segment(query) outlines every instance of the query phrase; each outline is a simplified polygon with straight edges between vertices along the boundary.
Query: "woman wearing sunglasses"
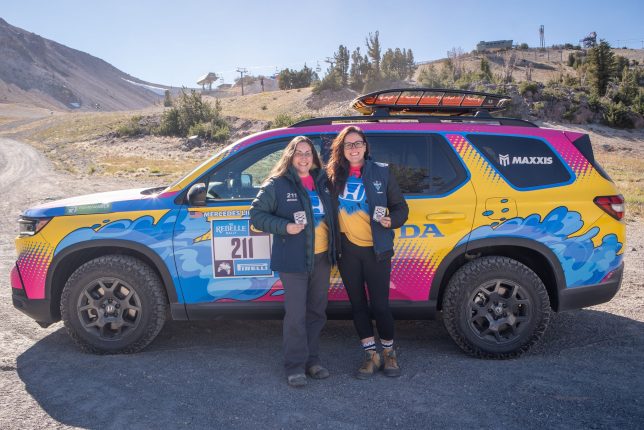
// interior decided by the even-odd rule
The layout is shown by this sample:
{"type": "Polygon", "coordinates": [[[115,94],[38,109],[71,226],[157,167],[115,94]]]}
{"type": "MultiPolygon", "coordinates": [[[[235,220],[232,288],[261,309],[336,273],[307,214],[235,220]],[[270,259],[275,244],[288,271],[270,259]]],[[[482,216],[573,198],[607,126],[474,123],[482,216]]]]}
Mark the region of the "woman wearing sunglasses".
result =
{"type": "Polygon", "coordinates": [[[387,165],[372,161],[369,156],[369,147],[365,135],[359,127],[349,126],[341,131],[333,141],[327,172],[339,222],[338,234],[336,240],[339,256],[338,267],[352,306],[353,321],[365,353],[364,360],[355,377],[366,380],[382,367],[385,375],[395,377],[401,374],[394,348],[394,321],[389,305],[389,293],[394,234],[393,230],[402,226],[407,219],[409,210],[395,179],[387,165]],[[381,345],[383,349],[384,367],[376,346],[369,305],[374,316],[381,345]]]}
{"type": "Polygon", "coordinates": [[[322,366],[319,356],[319,339],[321,331],[326,322],[326,310],[331,266],[336,258],[333,244],[334,230],[334,217],[325,216],[332,211],[330,196],[322,163],[311,140],[304,136],[296,136],[286,147],[281,158],[271,172],[268,179],[262,186],[250,209],[250,219],[255,228],[273,234],[271,269],[279,273],[284,292],[283,348],[285,369],[289,386],[302,387],[307,383],[306,374],[315,379],[323,379],[329,376],[328,370],[322,366]]]}

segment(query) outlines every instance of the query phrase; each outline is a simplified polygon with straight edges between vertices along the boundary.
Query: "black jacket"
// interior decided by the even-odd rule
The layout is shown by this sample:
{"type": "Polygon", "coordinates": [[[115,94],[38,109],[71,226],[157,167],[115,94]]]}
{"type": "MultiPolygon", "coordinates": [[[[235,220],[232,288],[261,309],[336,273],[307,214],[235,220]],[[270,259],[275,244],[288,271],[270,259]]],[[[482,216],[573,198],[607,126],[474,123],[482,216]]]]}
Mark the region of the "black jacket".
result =
{"type": "MultiPolygon", "coordinates": [[[[361,170],[361,174],[368,204],[374,251],[378,260],[382,260],[393,257],[393,249],[394,229],[400,228],[408,219],[409,209],[395,178],[387,164],[375,162],[367,158],[361,170]],[[387,207],[389,211],[388,215],[391,219],[391,228],[385,228],[380,223],[373,220],[373,214],[376,206],[387,207]]],[[[336,228],[335,247],[340,257],[342,251],[339,228],[336,228]]],[[[337,219],[339,207],[338,196],[333,196],[333,201],[335,219],[334,224],[340,226],[337,219]]]]}
{"type": "MultiPolygon", "coordinates": [[[[257,196],[252,203],[250,211],[250,219],[253,226],[259,230],[273,234],[271,261],[271,269],[278,272],[312,272],[314,261],[314,248],[315,242],[313,216],[311,204],[307,190],[303,186],[297,174],[290,166],[288,172],[283,176],[270,179],[263,184],[257,196]],[[305,211],[308,222],[305,229],[299,234],[293,235],[288,234],[286,228],[287,224],[294,222],[294,212],[305,211]]],[[[335,264],[335,254],[334,241],[336,226],[325,171],[316,170],[311,172],[316,185],[316,191],[320,197],[326,215],[325,219],[329,229],[329,238],[328,256],[331,264],[335,264]]]]}

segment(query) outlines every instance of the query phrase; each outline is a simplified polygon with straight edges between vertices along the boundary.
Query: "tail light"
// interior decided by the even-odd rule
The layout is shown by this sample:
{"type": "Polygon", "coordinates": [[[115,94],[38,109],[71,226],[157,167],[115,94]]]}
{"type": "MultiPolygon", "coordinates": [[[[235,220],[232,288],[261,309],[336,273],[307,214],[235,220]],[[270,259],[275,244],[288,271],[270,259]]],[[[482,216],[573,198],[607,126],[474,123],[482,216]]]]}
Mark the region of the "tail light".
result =
{"type": "Polygon", "coordinates": [[[595,197],[594,202],[599,207],[614,218],[620,220],[623,218],[625,210],[624,199],[622,195],[614,195],[612,196],[601,196],[595,197]]]}

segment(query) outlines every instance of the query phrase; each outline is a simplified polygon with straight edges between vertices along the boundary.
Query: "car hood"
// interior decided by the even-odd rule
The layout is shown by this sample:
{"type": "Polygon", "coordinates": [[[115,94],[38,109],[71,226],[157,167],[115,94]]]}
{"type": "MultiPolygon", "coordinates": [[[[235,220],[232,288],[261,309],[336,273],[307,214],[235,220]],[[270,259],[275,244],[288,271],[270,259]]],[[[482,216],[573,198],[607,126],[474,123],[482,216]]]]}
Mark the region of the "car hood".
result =
{"type": "Polygon", "coordinates": [[[165,199],[159,198],[155,189],[143,188],[132,189],[106,192],[73,197],[49,202],[30,208],[23,212],[23,216],[32,217],[48,217],[68,215],[95,214],[127,211],[157,209],[168,207],[170,203],[167,198],[165,199]]]}

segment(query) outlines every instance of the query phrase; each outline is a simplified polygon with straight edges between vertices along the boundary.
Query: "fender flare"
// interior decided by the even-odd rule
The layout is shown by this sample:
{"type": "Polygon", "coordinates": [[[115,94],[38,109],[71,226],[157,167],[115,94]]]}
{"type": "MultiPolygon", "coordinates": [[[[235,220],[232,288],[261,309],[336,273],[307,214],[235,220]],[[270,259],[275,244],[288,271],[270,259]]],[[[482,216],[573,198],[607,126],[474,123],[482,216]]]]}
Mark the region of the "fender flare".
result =
{"type": "MultiPolygon", "coordinates": [[[[445,278],[452,264],[459,258],[464,258],[465,254],[474,252],[485,248],[506,246],[515,247],[526,248],[534,251],[544,258],[554,276],[557,296],[559,296],[561,291],[567,286],[562,266],[557,257],[552,250],[542,243],[532,239],[517,237],[497,237],[493,238],[487,238],[470,241],[455,248],[442,260],[435,273],[429,295],[429,300],[435,300],[437,304],[441,293],[441,286],[443,286],[449,281],[445,278]]],[[[558,301],[558,297],[553,298],[558,301]]]]}
{"type": "Polygon", "coordinates": [[[178,303],[178,297],[175,284],[171,275],[165,263],[158,254],[146,246],[136,242],[126,240],[112,239],[98,239],[84,242],[72,245],[62,250],[53,258],[48,271],[45,284],[45,297],[52,298],[51,294],[54,275],[59,265],[71,254],[81,251],[87,251],[99,248],[118,248],[130,250],[143,255],[153,263],[155,269],[160,275],[166,291],[168,298],[170,304],[178,303]]]}

